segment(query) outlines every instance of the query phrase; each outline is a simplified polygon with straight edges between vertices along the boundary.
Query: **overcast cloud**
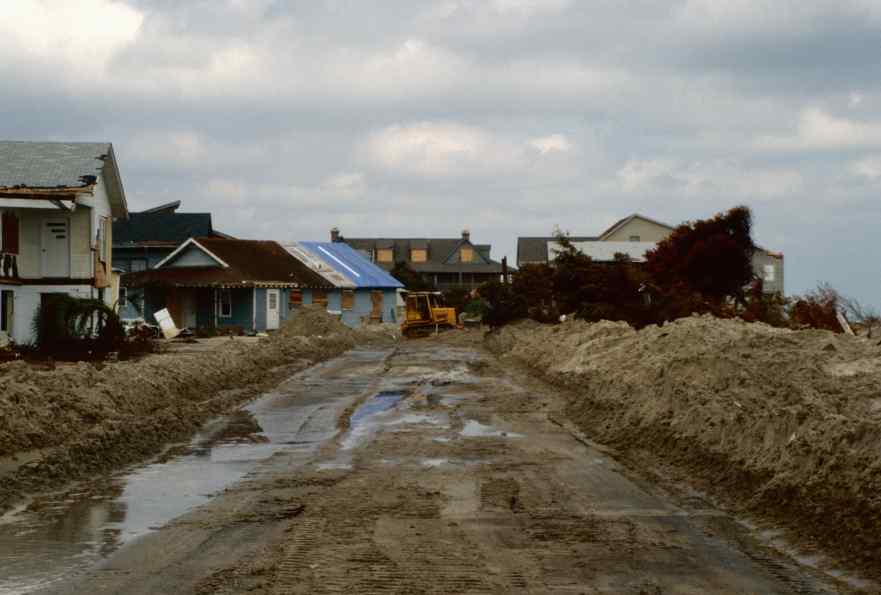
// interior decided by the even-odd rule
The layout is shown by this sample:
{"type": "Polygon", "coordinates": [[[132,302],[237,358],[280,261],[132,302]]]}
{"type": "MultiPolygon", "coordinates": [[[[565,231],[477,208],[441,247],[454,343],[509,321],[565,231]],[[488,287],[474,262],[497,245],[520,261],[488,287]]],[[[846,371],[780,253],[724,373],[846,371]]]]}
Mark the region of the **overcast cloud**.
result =
{"type": "Polygon", "coordinates": [[[133,211],[180,198],[186,211],[211,211],[217,228],[240,237],[275,239],[325,239],[335,224],[348,236],[456,236],[467,226],[476,242],[493,243],[493,257],[515,259],[517,235],[547,235],[557,225],[576,234],[595,234],[620,217],[636,211],[670,223],[705,217],[743,202],[754,210],[756,242],[786,254],[787,292],[803,292],[822,279],[865,302],[881,306],[881,271],[877,235],[881,227],[881,3],[876,0],[439,0],[435,2],[342,0],[0,0],[0,137],[8,139],[112,141],[118,154],[133,211]]]}

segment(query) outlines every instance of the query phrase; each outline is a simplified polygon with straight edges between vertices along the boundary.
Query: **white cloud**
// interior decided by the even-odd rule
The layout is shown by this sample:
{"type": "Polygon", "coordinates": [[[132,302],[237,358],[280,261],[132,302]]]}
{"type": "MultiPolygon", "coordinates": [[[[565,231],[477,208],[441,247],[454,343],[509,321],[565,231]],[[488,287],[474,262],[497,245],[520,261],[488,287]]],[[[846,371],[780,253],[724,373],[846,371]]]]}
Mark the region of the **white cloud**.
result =
{"type": "Polygon", "coordinates": [[[568,138],[562,134],[552,134],[552,135],[531,139],[528,143],[542,154],[547,154],[556,152],[565,153],[571,150],[572,145],[568,138]]]}
{"type": "Polygon", "coordinates": [[[774,199],[794,194],[802,188],[803,180],[800,171],[789,168],[751,168],[730,160],[695,161],[682,163],[668,159],[630,160],[616,173],[620,187],[625,193],[664,194],[671,197],[702,198],[725,197],[731,200],[753,201],[774,199]]]}
{"type": "Polygon", "coordinates": [[[75,2],[50,2],[38,0],[9,0],[0,3],[0,49],[4,46],[31,58],[60,62],[73,69],[81,76],[101,70],[116,51],[135,40],[144,19],[143,14],[129,5],[112,0],[79,0],[75,2]]]}
{"type": "Polygon", "coordinates": [[[853,147],[862,147],[881,146],[881,122],[865,122],[832,115],[819,108],[806,108],[801,112],[796,133],[789,136],[760,136],[755,143],[757,149],[790,151],[807,150],[832,150],[853,147]]]}
{"type": "Polygon", "coordinates": [[[644,190],[656,185],[659,180],[671,176],[675,169],[675,163],[669,160],[661,159],[652,159],[648,160],[629,160],[617,173],[617,177],[623,191],[628,193],[644,190]]]}
{"type": "Polygon", "coordinates": [[[871,180],[881,180],[881,155],[872,155],[857,161],[851,164],[850,170],[853,175],[871,180]]]}
{"type": "Polygon", "coordinates": [[[373,166],[392,173],[429,177],[488,176],[506,172],[512,172],[554,175],[566,175],[565,167],[561,169],[552,163],[545,164],[542,158],[551,154],[565,155],[573,151],[573,145],[567,137],[559,133],[530,139],[520,140],[503,137],[484,129],[453,122],[438,122],[426,121],[407,125],[397,124],[372,133],[362,147],[362,153],[373,166]]]}
{"type": "Polygon", "coordinates": [[[408,125],[393,125],[371,135],[366,144],[367,155],[373,164],[388,171],[430,177],[486,173],[512,165],[516,159],[515,148],[495,140],[489,132],[478,128],[452,122],[430,122],[426,121],[408,125]]]}
{"type": "Polygon", "coordinates": [[[321,190],[332,197],[350,199],[362,195],[368,190],[368,186],[365,177],[362,173],[354,172],[341,172],[330,177],[323,182],[321,186],[321,190]]]}

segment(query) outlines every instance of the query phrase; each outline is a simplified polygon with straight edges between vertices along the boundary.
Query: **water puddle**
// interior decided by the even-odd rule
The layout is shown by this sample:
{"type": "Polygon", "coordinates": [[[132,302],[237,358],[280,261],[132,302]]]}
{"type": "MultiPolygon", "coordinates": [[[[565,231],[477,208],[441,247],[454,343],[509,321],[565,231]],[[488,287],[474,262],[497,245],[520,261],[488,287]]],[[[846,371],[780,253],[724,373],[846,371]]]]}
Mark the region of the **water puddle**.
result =
{"type": "Polygon", "coordinates": [[[368,440],[377,430],[383,418],[388,416],[392,411],[402,400],[405,394],[401,391],[383,391],[370,397],[356,409],[350,418],[350,428],[341,441],[341,450],[345,452],[354,449],[368,440]]]}
{"type": "MultiPolygon", "coordinates": [[[[169,449],[154,462],[111,476],[99,478],[59,493],[39,496],[0,519],[0,595],[28,593],[39,590],[95,565],[126,544],[157,529],[194,508],[207,502],[218,493],[255,471],[260,463],[283,451],[293,466],[305,465],[312,460],[321,444],[335,436],[337,416],[353,396],[366,390],[369,379],[354,377],[334,384],[321,375],[323,366],[319,365],[292,379],[239,411],[209,423],[191,442],[169,449]]],[[[383,360],[384,353],[351,351],[348,357],[356,363],[373,363],[383,360]]]]}
{"type": "Polygon", "coordinates": [[[519,438],[524,436],[521,434],[496,430],[491,426],[482,424],[475,420],[468,420],[459,434],[464,437],[496,437],[519,438]]]}

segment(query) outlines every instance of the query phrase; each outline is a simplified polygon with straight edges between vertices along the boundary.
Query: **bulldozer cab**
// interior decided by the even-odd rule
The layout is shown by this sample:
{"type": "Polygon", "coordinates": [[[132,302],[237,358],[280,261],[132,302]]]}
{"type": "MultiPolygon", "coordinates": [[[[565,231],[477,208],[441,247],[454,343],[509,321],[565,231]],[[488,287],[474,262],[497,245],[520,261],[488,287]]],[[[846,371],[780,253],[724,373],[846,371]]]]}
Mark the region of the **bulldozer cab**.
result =
{"type": "Polygon", "coordinates": [[[405,335],[412,336],[419,330],[426,331],[430,329],[438,330],[442,327],[456,327],[456,315],[454,309],[445,307],[443,295],[438,292],[412,292],[406,295],[406,313],[404,322],[401,329],[405,335]]]}

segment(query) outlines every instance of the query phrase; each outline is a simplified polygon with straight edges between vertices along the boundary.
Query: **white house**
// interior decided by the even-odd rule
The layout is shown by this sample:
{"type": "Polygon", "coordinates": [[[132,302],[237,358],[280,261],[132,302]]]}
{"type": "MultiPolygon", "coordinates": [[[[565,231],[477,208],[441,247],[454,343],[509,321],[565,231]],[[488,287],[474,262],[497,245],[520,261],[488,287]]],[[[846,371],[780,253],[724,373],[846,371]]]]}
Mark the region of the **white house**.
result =
{"type": "Polygon", "coordinates": [[[128,215],[125,195],[117,162],[111,143],[75,143],[0,141],[0,300],[0,342],[10,339],[21,345],[33,342],[32,322],[44,295],[56,293],[66,293],[79,297],[100,299],[112,307],[117,301],[112,269],[112,220],[128,215]]]}

